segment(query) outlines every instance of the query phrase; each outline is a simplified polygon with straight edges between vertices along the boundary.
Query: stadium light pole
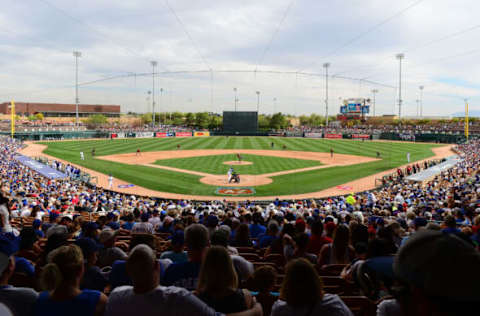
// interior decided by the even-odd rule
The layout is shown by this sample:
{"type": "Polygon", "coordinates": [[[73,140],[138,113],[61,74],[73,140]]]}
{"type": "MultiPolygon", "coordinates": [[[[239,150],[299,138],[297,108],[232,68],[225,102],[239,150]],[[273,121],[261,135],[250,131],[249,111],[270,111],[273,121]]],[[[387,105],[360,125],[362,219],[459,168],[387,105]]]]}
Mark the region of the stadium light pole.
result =
{"type": "Polygon", "coordinates": [[[151,92],[149,89],[147,92],[146,102],[147,100],[147,112],[148,114],[148,109],[150,102],[150,98],[151,92]]]}
{"type": "Polygon", "coordinates": [[[234,86],[233,90],[235,94],[234,104],[235,112],[237,111],[237,100],[238,102],[237,93],[237,88],[235,87],[234,86]]]}
{"type": "Polygon", "coordinates": [[[330,67],[330,63],[326,62],[328,63],[324,63],[323,66],[325,69],[326,88],[325,106],[326,108],[326,127],[328,127],[328,68],[330,67]]]}
{"type": "Polygon", "coordinates": [[[371,91],[373,95],[373,117],[377,116],[376,115],[376,93],[380,92],[379,91],[378,89],[372,89],[372,91],[371,91]]]}
{"type": "Polygon", "coordinates": [[[420,115],[420,100],[418,99],[416,99],[417,111],[416,116],[419,117],[420,115]]]}
{"type": "Polygon", "coordinates": [[[419,85],[420,93],[420,117],[423,117],[423,91],[424,87],[422,84],[420,87],[419,85]]]}
{"type": "Polygon", "coordinates": [[[163,97],[163,93],[164,89],[162,88],[160,88],[160,95],[159,110],[159,122],[161,126],[161,110],[163,97]]]}
{"type": "Polygon", "coordinates": [[[259,110],[260,93],[260,91],[256,91],[257,97],[257,114],[259,110]]]}
{"type": "Polygon", "coordinates": [[[402,60],[403,60],[405,56],[403,53],[400,53],[396,55],[396,57],[399,61],[399,101],[398,99],[399,107],[399,119],[401,119],[401,115],[402,99],[402,89],[401,85],[402,81],[402,60]]]}
{"type": "Polygon", "coordinates": [[[79,122],[79,107],[78,88],[78,60],[82,55],[82,53],[78,51],[74,51],[73,54],[73,55],[75,58],[75,95],[76,113],[76,117],[75,124],[78,130],[79,122]]]}
{"type": "Polygon", "coordinates": [[[152,69],[152,127],[154,130],[155,126],[155,68],[157,65],[157,61],[151,61],[152,69]]]}

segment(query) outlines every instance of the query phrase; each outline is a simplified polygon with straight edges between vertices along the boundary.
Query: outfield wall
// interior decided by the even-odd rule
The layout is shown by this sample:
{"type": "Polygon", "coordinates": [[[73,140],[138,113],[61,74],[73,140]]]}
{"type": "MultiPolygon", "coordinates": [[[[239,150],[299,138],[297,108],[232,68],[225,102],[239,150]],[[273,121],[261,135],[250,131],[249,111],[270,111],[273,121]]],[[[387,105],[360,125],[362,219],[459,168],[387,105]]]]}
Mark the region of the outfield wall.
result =
{"type": "MultiPolygon", "coordinates": [[[[197,137],[220,136],[238,136],[240,135],[216,131],[162,132],[119,132],[115,133],[103,131],[34,131],[30,132],[17,132],[14,137],[18,139],[31,141],[81,139],[94,138],[153,138],[182,137],[197,137]]],[[[262,136],[285,137],[296,137],[315,138],[338,139],[375,140],[380,139],[384,140],[405,141],[421,142],[442,143],[463,143],[467,140],[464,135],[458,134],[433,133],[413,134],[392,133],[370,134],[330,133],[314,132],[258,132],[240,136],[262,136]]],[[[10,132],[0,132],[0,135],[10,136],[10,132]]]]}

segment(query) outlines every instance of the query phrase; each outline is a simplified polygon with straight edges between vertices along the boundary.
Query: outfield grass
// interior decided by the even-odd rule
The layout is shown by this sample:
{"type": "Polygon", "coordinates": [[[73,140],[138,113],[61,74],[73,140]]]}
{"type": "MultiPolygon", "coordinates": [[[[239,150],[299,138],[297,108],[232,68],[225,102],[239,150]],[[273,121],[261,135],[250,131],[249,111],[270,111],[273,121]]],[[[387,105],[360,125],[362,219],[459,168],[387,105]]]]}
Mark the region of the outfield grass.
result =
{"type": "MultiPolygon", "coordinates": [[[[266,156],[247,154],[242,154],[242,161],[252,162],[252,165],[237,165],[233,166],[236,172],[240,174],[247,174],[254,175],[277,172],[280,171],[304,168],[322,165],[319,161],[306,160],[300,159],[266,156]]],[[[224,164],[224,162],[237,160],[237,154],[227,154],[225,155],[218,155],[184,158],[180,158],[157,160],[155,164],[183,169],[203,172],[213,174],[226,174],[231,165],[224,164]]]]}
{"type": "Polygon", "coordinates": [[[160,191],[184,194],[209,195],[214,195],[217,187],[203,184],[198,181],[200,177],[161,169],[142,166],[129,165],[91,158],[90,151],[95,148],[97,156],[134,152],[139,148],[142,152],[149,151],[176,150],[176,145],[180,144],[182,150],[197,149],[271,149],[271,142],[274,142],[274,150],[280,150],[284,144],[288,150],[323,152],[329,152],[331,148],[338,153],[372,157],[376,157],[376,151],[380,152],[382,160],[373,162],[340,167],[334,167],[274,177],[271,184],[255,187],[258,196],[307,193],[317,191],[390,169],[407,163],[405,153],[410,152],[412,161],[423,159],[433,156],[431,148],[438,145],[412,143],[380,142],[297,138],[265,137],[206,137],[202,138],[132,139],[78,141],[64,142],[42,142],[48,146],[45,153],[106,174],[111,174],[116,178],[141,186],[160,191]],[[79,151],[84,151],[86,157],[85,161],[80,160],[79,151]]]}

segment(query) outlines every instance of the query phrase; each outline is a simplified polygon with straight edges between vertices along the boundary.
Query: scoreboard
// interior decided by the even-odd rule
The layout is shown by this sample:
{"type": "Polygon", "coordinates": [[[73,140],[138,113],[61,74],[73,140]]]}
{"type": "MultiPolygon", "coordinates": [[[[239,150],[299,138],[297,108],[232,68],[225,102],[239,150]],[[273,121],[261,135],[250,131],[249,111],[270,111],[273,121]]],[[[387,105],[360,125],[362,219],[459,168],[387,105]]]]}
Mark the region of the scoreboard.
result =
{"type": "Polygon", "coordinates": [[[340,112],[343,119],[357,119],[362,118],[369,113],[370,107],[369,102],[370,104],[370,99],[356,98],[350,98],[352,99],[347,99],[343,101],[343,105],[340,106],[340,112]]]}

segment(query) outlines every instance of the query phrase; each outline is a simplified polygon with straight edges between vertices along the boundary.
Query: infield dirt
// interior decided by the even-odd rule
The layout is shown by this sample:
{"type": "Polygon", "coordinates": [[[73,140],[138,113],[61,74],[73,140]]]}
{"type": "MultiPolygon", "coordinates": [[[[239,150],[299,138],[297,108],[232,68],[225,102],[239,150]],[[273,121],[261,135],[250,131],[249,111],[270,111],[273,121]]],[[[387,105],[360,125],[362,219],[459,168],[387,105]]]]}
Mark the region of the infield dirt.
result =
{"type": "MultiPolygon", "coordinates": [[[[201,176],[201,183],[217,186],[226,186],[226,176],[211,175],[206,173],[163,166],[153,164],[156,160],[167,159],[184,158],[200,156],[219,155],[237,153],[311,160],[321,161],[322,165],[313,167],[284,171],[254,176],[242,175],[242,184],[234,184],[230,186],[253,186],[271,183],[273,176],[336,166],[343,166],[368,162],[377,160],[369,157],[335,154],[332,159],[329,153],[294,151],[250,150],[176,150],[170,151],[144,152],[137,156],[133,153],[121,154],[97,157],[95,158],[134,165],[136,164],[194,174],[201,176]]],[[[113,191],[128,194],[132,194],[170,199],[243,201],[247,199],[263,200],[286,199],[297,199],[324,198],[329,196],[342,195],[352,191],[356,192],[368,190],[375,188],[375,179],[393,173],[398,168],[394,168],[380,173],[351,181],[335,187],[315,192],[293,195],[250,197],[233,197],[194,195],[189,195],[157,191],[138,186],[126,188],[118,188],[118,185],[125,185],[130,183],[115,178],[113,191]],[[352,189],[347,192],[339,187],[349,187],[352,189]]],[[[19,152],[22,154],[33,157],[42,156],[74,165],[97,179],[97,186],[108,189],[108,175],[101,173],[43,153],[47,146],[26,141],[27,146],[19,152]]],[[[447,146],[431,148],[435,155],[424,160],[439,159],[453,155],[452,144],[447,146]]]]}

